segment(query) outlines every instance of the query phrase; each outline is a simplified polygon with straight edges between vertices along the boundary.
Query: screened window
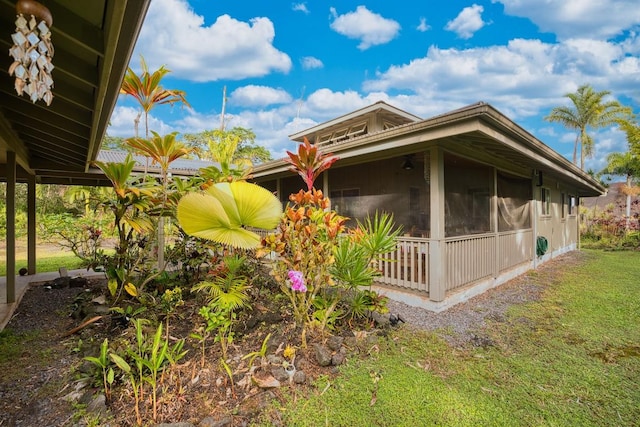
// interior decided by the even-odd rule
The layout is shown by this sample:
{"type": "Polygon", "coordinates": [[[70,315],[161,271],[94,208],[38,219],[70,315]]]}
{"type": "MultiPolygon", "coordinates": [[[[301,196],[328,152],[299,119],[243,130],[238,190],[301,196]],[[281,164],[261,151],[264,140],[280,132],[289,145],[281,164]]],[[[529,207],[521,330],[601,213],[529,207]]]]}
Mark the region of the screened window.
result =
{"type": "Polygon", "coordinates": [[[541,187],[540,190],[540,196],[542,212],[541,213],[542,215],[549,216],[551,212],[550,209],[550,190],[547,188],[541,187]]]}
{"type": "Polygon", "coordinates": [[[484,233],[492,231],[491,210],[491,198],[493,186],[493,169],[494,168],[452,155],[448,154],[445,157],[445,233],[446,237],[484,233]]]}
{"type": "Polygon", "coordinates": [[[498,223],[498,231],[510,231],[531,228],[529,201],[531,200],[532,186],[531,179],[512,176],[498,171],[497,178],[498,223]]]}
{"type": "Polygon", "coordinates": [[[330,191],[331,208],[341,215],[352,218],[358,217],[360,212],[359,202],[360,190],[357,188],[348,189],[334,190],[330,191]]]}
{"type": "Polygon", "coordinates": [[[576,196],[570,195],[568,196],[567,207],[568,215],[576,215],[576,210],[577,200],[576,196]]]}

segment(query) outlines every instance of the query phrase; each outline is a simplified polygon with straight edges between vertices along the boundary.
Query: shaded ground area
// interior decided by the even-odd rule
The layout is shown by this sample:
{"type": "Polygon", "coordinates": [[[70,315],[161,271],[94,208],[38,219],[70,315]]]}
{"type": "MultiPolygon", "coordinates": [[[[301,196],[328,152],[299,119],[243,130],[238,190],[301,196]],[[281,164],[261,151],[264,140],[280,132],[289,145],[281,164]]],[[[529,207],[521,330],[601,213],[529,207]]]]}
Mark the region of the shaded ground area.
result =
{"type": "MultiPolygon", "coordinates": [[[[67,399],[74,390],[82,369],[82,356],[95,355],[104,336],[115,339],[125,333],[111,322],[99,322],[77,334],[65,337],[65,333],[81,322],[71,316],[77,306],[77,301],[98,294],[103,290],[104,282],[93,281],[83,288],[50,289],[37,285],[27,291],[20,306],[2,334],[3,346],[0,362],[0,426],[61,426],[86,425],[83,406],[70,403],[67,399]]],[[[510,306],[538,299],[559,270],[584,261],[584,254],[573,252],[546,263],[537,270],[522,276],[465,303],[457,305],[442,313],[433,313],[394,302],[389,303],[390,313],[401,315],[406,322],[402,327],[435,330],[454,346],[481,345],[485,319],[500,320],[510,306]]],[[[190,355],[178,369],[184,383],[180,388],[167,388],[163,420],[188,420],[196,424],[206,416],[215,415],[217,419],[235,410],[251,397],[250,393],[244,394],[237,387],[232,394],[215,363],[204,368],[200,365],[199,351],[196,344],[189,344],[190,355]]],[[[288,329],[282,299],[274,304],[256,301],[254,313],[243,320],[245,329],[232,347],[236,355],[243,355],[259,349],[267,332],[278,336],[275,345],[300,332],[288,329]]],[[[117,421],[112,425],[132,425],[134,421],[130,401],[124,393],[114,397],[109,409],[117,421]]],[[[172,321],[172,335],[186,338],[193,329],[196,319],[191,316],[181,316],[172,321]]],[[[311,377],[320,374],[336,374],[336,369],[321,368],[312,363],[313,356],[301,351],[300,359],[306,360],[305,368],[311,377]]],[[[246,416],[234,417],[231,425],[242,425],[250,420],[252,413],[246,416]]],[[[219,354],[208,354],[211,360],[219,360],[219,354]]],[[[89,403],[90,398],[80,398],[80,403],[89,403]]],[[[191,311],[197,312],[195,301],[191,311]]],[[[278,397],[277,390],[269,396],[278,397]]],[[[276,351],[272,345],[270,352],[276,351]]]]}

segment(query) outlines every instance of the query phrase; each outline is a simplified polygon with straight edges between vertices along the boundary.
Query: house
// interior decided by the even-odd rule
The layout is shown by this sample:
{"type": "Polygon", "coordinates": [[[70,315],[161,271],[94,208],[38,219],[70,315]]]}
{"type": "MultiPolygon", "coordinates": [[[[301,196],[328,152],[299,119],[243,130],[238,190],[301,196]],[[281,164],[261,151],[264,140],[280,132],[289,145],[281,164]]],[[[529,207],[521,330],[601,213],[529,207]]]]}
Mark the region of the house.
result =
{"type": "MultiPolygon", "coordinates": [[[[482,102],[424,120],[382,101],[292,135],[292,141],[301,142],[305,137],[323,150],[341,158],[315,182],[329,196],[333,209],[346,216],[360,219],[377,210],[393,213],[396,224],[403,226],[404,234],[398,241],[397,250],[380,263],[381,276],[375,287],[391,298],[435,311],[440,311],[498,285],[550,259],[579,247],[578,214],[579,198],[601,195],[606,191],[601,184],[491,106],[482,102]]],[[[277,193],[283,202],[304,185],[299,177],[289,171],[289,166],[283,159],[257,166],[254,171],[254,181],[277,193]]]]}

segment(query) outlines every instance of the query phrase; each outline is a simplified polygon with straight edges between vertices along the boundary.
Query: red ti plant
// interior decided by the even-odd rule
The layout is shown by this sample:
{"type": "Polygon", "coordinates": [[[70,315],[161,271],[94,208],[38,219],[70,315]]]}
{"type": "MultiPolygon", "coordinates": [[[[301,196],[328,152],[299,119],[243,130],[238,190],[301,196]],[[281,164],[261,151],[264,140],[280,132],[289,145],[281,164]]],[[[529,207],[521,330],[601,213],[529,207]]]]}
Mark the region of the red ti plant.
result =
{"type": "Polygon", "coordinates": [[[318,149],[315,145],[311,145],[307,138],[304,136],[304,143],[299,145],[298,151],[297,155],[287,150],[288,157],[287,162],[293,166],[290,170],[300,175],[306,184],[309,191],[312,190],[315,179],[324,171],[330,168],[332,164],[338,160],[339,158],[331,154],[326,154],[318,153],[318,149]]]}
{"type": "Polygon", "coordinates": [[[331,211],[327,211],[329,200],[313,186],[315,179],[339,158],[322,154],[305,138],[304,143],[299,145],[298,154],[288,153],[292,171],[298,173],[309,188],[290,195],[289,204],[275,234],[270,235],[263,239],[261,253],[274,252],[278,254],[278,260],[273,266],[272,275],[279,281],[282,291],[289,297],[295,318],[303,328],[302,342],[304,346],[306,330],[310,327],[323,330],[335,309],[338,302],[334,293],[327,292],[329,288],[336,285],[331,276],[330,268],[334,261],[333,252],[338,243],[339,236],[344,230],[344,225],[347,219],[331,211]],[[319,300],[328,301],[323,308],[316,306],[319,300]]]}

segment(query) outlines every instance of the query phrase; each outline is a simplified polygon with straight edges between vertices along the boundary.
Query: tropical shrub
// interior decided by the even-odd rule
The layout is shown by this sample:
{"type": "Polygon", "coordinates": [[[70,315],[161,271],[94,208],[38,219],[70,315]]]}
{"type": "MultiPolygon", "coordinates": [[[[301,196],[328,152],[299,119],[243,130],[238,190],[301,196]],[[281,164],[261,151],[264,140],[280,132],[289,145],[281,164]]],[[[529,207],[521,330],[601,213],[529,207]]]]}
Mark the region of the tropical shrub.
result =
{"type": "Polygon", "coordinates": [[[394,228],[392,216],[377,213],[373,219],[368,218],[353,231],[347,232],[345,224],[348,219],[329,209],[329,201],[320,190],[314,189],[313,184],[319,174],[329,168],[338,158],[330,154],[321,154],[306,138],[296,154],[287,151],[291,170],[299,174],[307,186],[307,190],[302,190],[290,196],[290,202],[275,233],[263,238],[261,254],[273,253],[277,255],[271,273],[280,284],[282,292],[289,298],[295,319],[303,326],[303,343],[307,328],[314,328],[322,332],[327,328],[333,328],[342,317],[364,317],[374,310],[385,310],[385,302],[370,289],[362,290],[361,287],[370,287],[374,279],[379,273],[375,268],[375,262],[379,256],[395,249],[395,240],[400,231],[394,228]]]}

